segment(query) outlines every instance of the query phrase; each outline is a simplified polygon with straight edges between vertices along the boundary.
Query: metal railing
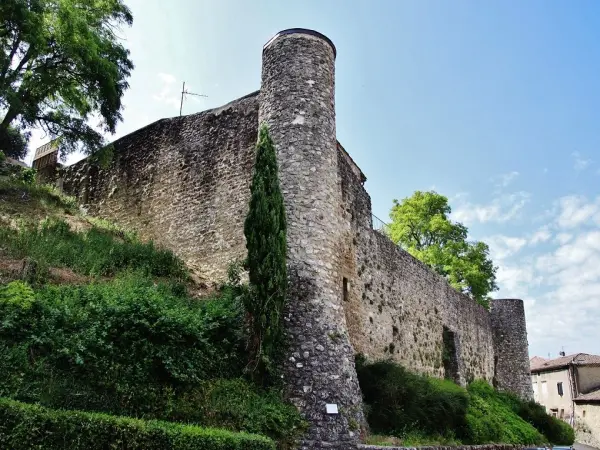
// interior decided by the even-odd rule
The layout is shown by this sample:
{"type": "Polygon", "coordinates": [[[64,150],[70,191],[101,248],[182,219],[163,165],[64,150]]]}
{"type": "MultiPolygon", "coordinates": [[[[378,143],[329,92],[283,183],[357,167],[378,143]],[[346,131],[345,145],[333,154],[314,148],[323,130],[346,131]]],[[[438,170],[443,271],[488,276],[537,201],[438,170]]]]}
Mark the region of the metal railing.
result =
{"type": "Polygon", "coordinates": [[[372,226],[374,230],[379,232],[382,234],[387,236],[387,230],[389,226],[389,224],[388,224],[373,214],[372,215],[372,226]]]}

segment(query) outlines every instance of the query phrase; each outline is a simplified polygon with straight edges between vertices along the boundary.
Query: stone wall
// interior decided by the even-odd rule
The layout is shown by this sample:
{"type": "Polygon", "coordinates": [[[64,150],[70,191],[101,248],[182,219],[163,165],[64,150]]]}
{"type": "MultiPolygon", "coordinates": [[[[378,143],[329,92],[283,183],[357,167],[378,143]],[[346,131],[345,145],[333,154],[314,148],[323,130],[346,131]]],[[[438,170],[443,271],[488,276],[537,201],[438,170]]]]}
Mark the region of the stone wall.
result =
{"type": "Polygon", "coordinates": [[[285,319],[292,346],[283,368],[288,394],[311,424],[303,448],[355,449],[364,417],[353,357],[358,351],[372,360],[390,358],[419,373],[441,377],[448,376],[463,384],[479,377],[498,384],[529,398],[531,389],[524,312],[518,301],[495,302],[492,314],[455,290],[441,277],[372,228],[371,200],[364,187],[365,176],[335,138],[334,46],[325,36],[306,30],[283,31],[264,47],[261,91],[242,98],[222,107],[189,116],[160,120],[115,142],[113,158],[105,166],[92,157],[62,171],[60,182],[67,193],[75,196],[94,215],[105,217],[138,231],[141,235],[173,250],[183,259],[198,279],[213,283],[224,279],[229,263],[246,255],[243,225],[247,210],[259,119],[268,123],[276,147],[288,224],[289,299],[285,319]],[[337,405],[338,413],[328,413],[327,405],[337,405]]]}
{"type": "Polygon", "coordinates": [[[140,233],[141,237],[151,239],[171,249],[185,261],[199,279],[209,281],[224,280],[228,264],[233,260],[244,256],[246,251],[243,224],[247,210],[258,123],[258,92],[219,108],[188,116],[160,120],[114,142],[114,154],[108,166],[93,162],[95,158],[88,158],[64,170],[62,177],[62,187],[67,194],[75,195],[91,214],[111,219],[140,233]]]}
{"type": "Polygon", "coordinates": [[[598,448],[600,448],[600,402],[592,403],[584,403],[576,402],[575,407],[576,423],[575,427],[576,437],[576,442],[598,448]]]}
{"type": "Polygon", "coordinates": [[[454,335],[457,367],[456,381],[462,384],[479,377],[492,382],[494,371],[494,357],[490,316],[485,309],[449,286],[443,278],[394,244],[386,236],[372,229],[371,200],[363,185],[365,178],[345,152],[340,152],[338,157],[342,201],[340,214],[343,218],[344,244],[341,252],[344,256],[344,264],[341,275],[345,280],[344,307],[351,341],[356,351],[373,360],[390,358],[417,372],[440,377],[444,377],[444,367],[442,359],[444,327],[454,335]]]}
{"type": "Polygon", "coordinates": [[[518,299],[500,299],[492,301],[490,315],[492,323],[494,342],[494,350],[496,359],[494,380],[497,387],[517,394],[526,399],[533,399],[533,392],[531,377],[525,314],[523,301],[518,299]]]}
{"type": "Polygon", "coordinates": [[[287,225],[289,288],[285,315],[286,327],[290,342],[289,354],[284,363],[284,378],[288,396],[311,424],[301,448],[326,448],[342,450],[356,448],[361,425],[364,421],[361,396],[354,364],[354,351],[349,341],[341,296],[341,280],[339,276],[340,255],[338,250],[344,239],[340,229],[340,218],[335,207],[341,203],[341,193],[338,182],[338,148],[335,131],[334,71],[335,49],[330,41],[322,35],[304,30],[288,30],[276,36],[264,47],[259,119],[268,125],[278,153],[279,175],[286,209],[287,225]]]}

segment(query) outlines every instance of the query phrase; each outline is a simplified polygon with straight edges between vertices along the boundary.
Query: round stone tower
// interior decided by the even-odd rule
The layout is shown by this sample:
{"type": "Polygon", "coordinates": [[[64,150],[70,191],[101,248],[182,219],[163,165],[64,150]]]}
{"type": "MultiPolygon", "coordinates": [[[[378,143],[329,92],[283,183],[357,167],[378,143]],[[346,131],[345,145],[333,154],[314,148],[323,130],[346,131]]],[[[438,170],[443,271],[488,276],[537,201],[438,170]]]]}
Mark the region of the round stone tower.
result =
{"type": "Polygon", "coordinates": [[[533,394],[531,378],[525,313],[523,300],[518,299],[500,299],[492,300],[490,314],[492,326],[495,357],[494,385],[499,389],[511,392],[527,400],[533,399],[533,394]]]}
{"type": "Polygon", "coordinates": [[[288,272],[289,279],[287,308],[285,318],[290,347],[284,364],[284,374],[288,397],[300,410],[311,426],[302,444],[302,449],[317,448],[350,449],[355,447],[364,420],[360,393],[354,365],[354,352],[349,340],[342,303],[343,280],[338,270],[341,241],[339,207],[341,200],[341,189],[338,179],[338,162],[335,117],[334,82],[335,47],[327,37],[315,31],[303,29],[289,29],[278,33],[264,46],[259,114],[259,121],[267,123],[278,154],[279,174],[287,214],[288,272]]]}

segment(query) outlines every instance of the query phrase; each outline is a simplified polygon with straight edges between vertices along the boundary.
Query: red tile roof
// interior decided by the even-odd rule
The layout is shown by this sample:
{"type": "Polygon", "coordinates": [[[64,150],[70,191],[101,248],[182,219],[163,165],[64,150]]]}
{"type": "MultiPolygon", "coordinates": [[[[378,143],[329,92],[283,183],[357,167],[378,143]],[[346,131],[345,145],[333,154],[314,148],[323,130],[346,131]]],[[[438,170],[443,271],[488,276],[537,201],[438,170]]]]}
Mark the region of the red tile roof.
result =
{"type": "Polygon", "coordinates": [[[572,364],[575,365],[600,365],[600,356],[582,353],[578,353],[548,360],[538,357],[533,357],[530,361],[530,367],[532,372],[542,372],[560,369],[568,366],[572,364]]]}

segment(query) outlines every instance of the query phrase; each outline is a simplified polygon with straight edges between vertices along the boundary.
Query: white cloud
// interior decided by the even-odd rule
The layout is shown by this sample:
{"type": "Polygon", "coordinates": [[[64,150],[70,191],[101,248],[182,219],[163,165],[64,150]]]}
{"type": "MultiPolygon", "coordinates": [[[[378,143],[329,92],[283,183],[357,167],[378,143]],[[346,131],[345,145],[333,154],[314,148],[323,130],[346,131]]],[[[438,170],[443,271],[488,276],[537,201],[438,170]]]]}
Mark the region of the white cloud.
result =
{"type": "Polygon", "coordinates": [[[586,197],[578,195],[573,195],[560,198],[557,203],[559,211],[556,221],[559,227],[568,229],[583,225],[596,223],[600,225],[600,196],[594,201],[588,201],[586,197]]]}
{"type": "Polygon", "coordinates": [[[517,217],[522,209],[530,198],[530,194],[526,192],[517,192],[515,193],[502,195],[494,199],[488,204],[474,204],[460,198],[457,206],[452,213],[452,218],[457,221],[467,224],[477,222],[483,223],[490,222],[495,222],[502,223],[517,217]]]}
{"type": "Polygon", "coordinates": [[[529,240],[529,244],[532,245],[536,245],[536,244],[548,241],[551,237],[552,235],[548,228],[548,226],[543,226],[534,233],[529,240]]]}
{"type": "Polygon", "coordinates": [[[555,237],[555,241],[560,244],[564,244],[570,241],[573,237],[573,235],[568,233],[566,233],[562,232],[564,233],[560,233],[555,237]]]}
{"type": "MultiPolygon", "coordinates": [[[[536,274],[535,269],[530,265],[510,264],[499,262],[496,277],[496,281],[500,289],[496,297],[501,298],[522,298],[527,295],[528,291],[542,282],[543,277],[536,274]]],[[[498,263],[498,261],[493,262],[498,263]]]]}
{"type": "MultiPolygon", "coordinates": [[[[523,298],[525,302],[531,355],[537,354],[543,356],[550,352],[555,355],[563,345],[572,352],[600,353],[600,330],[598,326],[600,306],[600,223],[585,221],[582,217],[594,217],[588,205],[596,203],[577,196],[568,196],[558,200],[560,207],[556,209],[551,224],[555,226],[564,225],[568,214],[577,216],[567,223],[570,232],[560,231],[552,240],[550,225],[541,228],[527,238],[494,239],[489,242],[513,242],[516,249],[525,240],[529,244],[546,241],[550,248],[540,253],[523,257],[523,253],[507,252],[494,260],[498,265],[497,280],[500,290],[497,296],[523,298]],[[579,210],[586,212],[578,215],[579,210]]],[[[489,248],[495,248],[491,243],[489,248]]]]}
{"type": "Polygon", "coordinates": [[[580,171],[586,169],[593,161],[590,159],[585,159],[578,151],[572,153],[572,157],[574,158],[574,169],[580,171]]]}
{"type": "Polygon", "coordinates": [[[493,181],[497,187],[503,188],[508,186],[519,174],[520,173],[516,171],[512,171],[507,173],[496,176],[491,179],[491,181],[493,181]]]}
{"type": "Polygon", "coordinates": [[[490,249],[490,253],[492,260],[497,261],[502,260],[516,253],[527,244],[527,239],[523,238],[500,235],[494,235],[481,240],[486,243],[487,243],[490,249]]]}

